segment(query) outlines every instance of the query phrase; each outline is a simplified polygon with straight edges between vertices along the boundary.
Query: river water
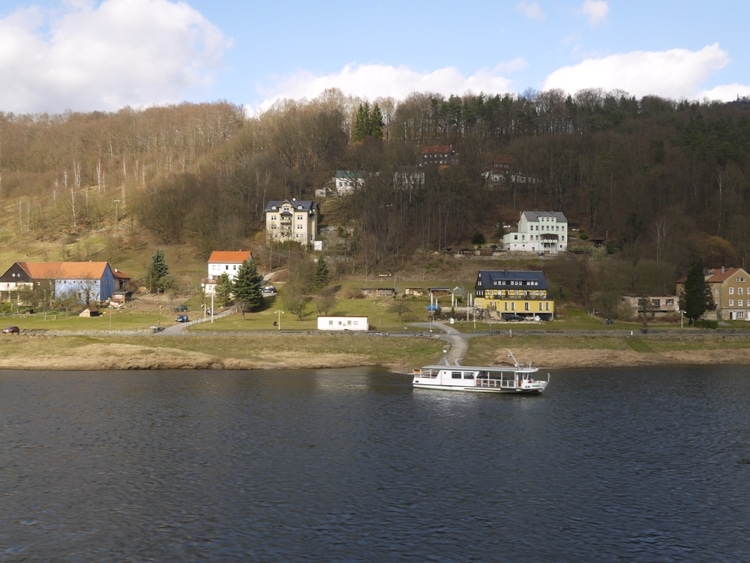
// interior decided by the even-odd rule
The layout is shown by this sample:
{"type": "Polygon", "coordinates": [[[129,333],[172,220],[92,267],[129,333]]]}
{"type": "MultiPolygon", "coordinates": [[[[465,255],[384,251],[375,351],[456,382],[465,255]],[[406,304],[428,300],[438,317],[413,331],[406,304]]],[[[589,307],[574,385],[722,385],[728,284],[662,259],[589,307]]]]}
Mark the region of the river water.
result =
{"type": "Polygon", "coordinates": [[[555,561],[750,561],[750,368],[721,366],[553,372],[547,394],[539,397],[493,396],[411,389],[410,377],[365,369],[287,372],[237,371],[92,372],[0,372],[0,561],[555,561]]]}

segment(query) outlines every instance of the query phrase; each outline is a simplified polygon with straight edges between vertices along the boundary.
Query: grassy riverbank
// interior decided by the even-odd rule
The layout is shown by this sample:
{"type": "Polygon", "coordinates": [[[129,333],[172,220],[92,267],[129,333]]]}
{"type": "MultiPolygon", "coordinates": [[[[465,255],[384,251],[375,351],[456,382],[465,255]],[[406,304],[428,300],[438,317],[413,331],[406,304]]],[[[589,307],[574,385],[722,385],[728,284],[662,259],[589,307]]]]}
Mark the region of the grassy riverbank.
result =
{"type": "MultiPolygon", "coordinates": [[[[445,344],[443,340],[426,336],[393,336],[366,334],[295,334],[268,332],[239,335],[161,336],[146,335],[138,336],[113,335],[99,336],[7,336],[0,339],[0,369],[45,370],[190,369],[264,369],[333,368],[359,366],[383,366],[395,372],[408,372],[412,367],[441,361],[445,344]]],[[[508,363],[507,350],[511,349],[521,363],[531,362],[546,369],[609,367],[670,364],[750,364],[750,339],[741,334],[699,333],[683,333],[678,334],[618,335],[596,335],[554,334],[473,336],[469,341],[469,350],[462,362],[467,365],[508,363]]]]}

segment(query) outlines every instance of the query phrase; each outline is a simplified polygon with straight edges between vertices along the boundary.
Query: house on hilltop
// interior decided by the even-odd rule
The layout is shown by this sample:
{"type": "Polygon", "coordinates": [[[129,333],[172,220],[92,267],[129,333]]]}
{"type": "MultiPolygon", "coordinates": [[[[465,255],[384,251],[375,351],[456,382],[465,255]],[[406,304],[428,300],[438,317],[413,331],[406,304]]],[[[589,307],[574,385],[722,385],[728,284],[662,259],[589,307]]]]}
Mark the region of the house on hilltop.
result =
{"type": "Polygon", "coordinates": [[[298,200],[294,199],[288,200],[276,200],[268,202],[265,209],[266,223],[266,236],[269,241],[278,242],[293,241],[305,246],[314,245],[318,232],[318,205],[312,200],[298,200]]]}
{"type": "Polygon", "coordinates": [[[509,270],[493,271],[478,271],[475,287],[475,307],[484,310],[490,317],[505,320],[509,318],[523,317],[532,320],[550,320],[555,316],[554,300],[548,296],[548,285],[543,272],[539,271],[513,271],[509,270]]]}
{"type": "Polygon", "coordinates": [[[351,193],[356,189],[364,187],[366,174],[361,171],[337,170],[334,178],[335,190],[338,195],[347,195],[351,193]]]}
{"type": "Polygon", "coordinates": [[[421,166],[439,166],[439,167],[457,164],[458,156],[452,145],[435,145],[433,146],[426,146],[421,149],[421,166]]]}
{"type": "Polygon", "coordinates": [[[555,255],[568,249],[568,222],[564,214],[559,212],[522,211],[517,227],[517,231],[505,234],[503,238],[503,246],[508,251],[550,254],[555,255]]]}

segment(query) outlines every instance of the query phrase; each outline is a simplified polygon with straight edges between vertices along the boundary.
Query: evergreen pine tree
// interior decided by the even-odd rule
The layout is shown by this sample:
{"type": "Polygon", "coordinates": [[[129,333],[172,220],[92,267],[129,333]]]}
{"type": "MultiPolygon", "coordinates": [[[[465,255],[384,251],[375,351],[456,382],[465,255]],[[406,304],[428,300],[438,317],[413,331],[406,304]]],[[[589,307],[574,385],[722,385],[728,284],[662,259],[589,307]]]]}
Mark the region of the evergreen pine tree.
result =
{"type": "Polygon", "coordinates": [[[146,274],[146,285],[150,293],[160,293],[164,291],[167,285],[167,279],[169,272],[169,270],[165,260],[163,251],[158,249],[153,257],[146,274]]]}
{"type": "Polygon", "coordinates": [[[216,299],[221,307],[225,307],[231,303],[232,301],[233,284],[227,273],[223,273],[216,279],[215,292],[216,299]]]}
{"type": "Polygon", "coordinates": [[[353,141],[360,142],[364,140],[369,133],[370,129],[370,114],[369,103],[365,102],[364,104],[360,104],[356,114],[353,135],[353,141]]]}
{"type": "Polygon", "coordinates": [[[314,277],[314,288],[319,291],[323,289],[328,285],[329,277],[329,270],[326,262],[324,257],[320,257],[317,262],[314,277]]]}
{"type": "Polygon", "coordinates": [[[680,300],[680,306],[689,320],[692,325],[707,311],[714,307],[714,303],[709,284],[705,281],[703,261],[697,260],[693,265],[688,272],[680,300]]]}
{"type": "Polygon", "coordinates": [[[243,262],[238,270],[233,283],[233,292],[235,300],[241,307],[243,312],[256,309],[263,303],[263,297],[260,290],[262,279],[253,260],[247,260],[243,262]]]}
{"type": "Polygon", "coordinates": [[[384,122],[382,114],[378,104],[375,103],[369,118],[368,136],[379,139],[382,139],[384,135],[384,122]]]}

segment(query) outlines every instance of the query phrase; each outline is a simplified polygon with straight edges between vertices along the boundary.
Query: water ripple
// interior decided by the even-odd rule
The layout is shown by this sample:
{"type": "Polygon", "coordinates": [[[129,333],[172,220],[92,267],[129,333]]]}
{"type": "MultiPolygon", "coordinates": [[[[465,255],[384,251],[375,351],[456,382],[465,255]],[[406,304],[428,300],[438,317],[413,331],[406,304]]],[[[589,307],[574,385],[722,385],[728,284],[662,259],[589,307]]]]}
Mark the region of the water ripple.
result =
{"type": "Polygon", "coordinates": [[[750,378],[746,367],[688,368],[560,372],[543,397],[493,397],[410,389],[409,377],[366,370],[295,372],[0,373],[0,499],[0,561],[402,561],[750,561],[750,461],[746,408],[750,394],[750,378]]]}

